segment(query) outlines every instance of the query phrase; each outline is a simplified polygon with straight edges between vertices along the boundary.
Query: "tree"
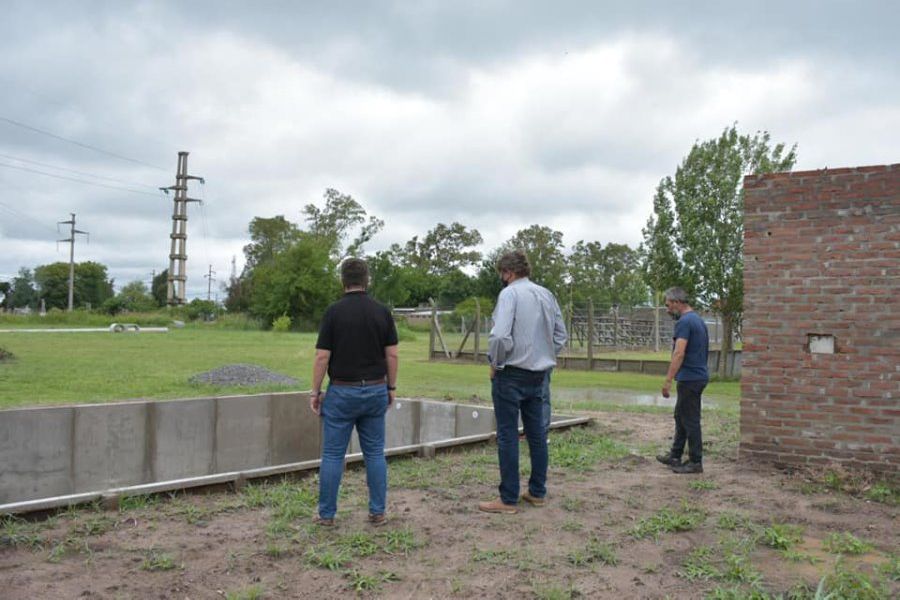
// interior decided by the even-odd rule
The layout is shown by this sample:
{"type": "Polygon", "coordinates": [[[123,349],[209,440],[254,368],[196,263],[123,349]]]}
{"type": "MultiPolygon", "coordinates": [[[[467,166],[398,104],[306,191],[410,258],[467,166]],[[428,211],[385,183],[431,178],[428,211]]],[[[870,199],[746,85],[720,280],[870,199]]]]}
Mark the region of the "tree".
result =
{"type": "MultiPolygon", "coordinates": [[[[677,169],[674,177],[665,177],[659,184],[654,201],[654,213],[644,230],[644,249],[646,257],[648,283],[660,290],[673,280],[666,278],[664,270],[668,268],[682,277],[682,287],[686,287],[698,304],[707,306],[723,319],[723,354],[730,350],[734,327],[740,324],[743,300],[743,177],[747,175],[791,170],[796,160],[796,145],[786,151],[784,143],[771,146],[769,132],[757,132],[754,136],[740,135],[735,125],[725,129],[718,138],[695,144],[677,169]]],[[[720,372],[723,376],[726,361],[722,360],[720,372]]]]}
{"type": "Polygon", "coordinates": [[[9,308],[9,301],[11,294],[12,286],[11,282],[4,281],[0,283],[0,295],[2,295],[3,299],[0,303],[0,309],[5,310],[9,308]]]}
{"type": "Polygon", "coordinates": [[[383,228],[384,222],[374,216],[367,217],[367,212],[354,198],[329,187],[324,193],[325,207],[320,209],[313,204],[306,205],[301,212],[309,225],[308,231],[329,247],[330,253],[335,260],[345,256],[354,256],[360,253],[364,244],[383,228]],[[346,249],[342,245],[357,225],[361,228],[346,249]]]}
{"type": "Polygon", "coordinates": [[[591,299],[599,306],[608,307],[615,305],[631,307],[645,303],[648,298],[648,290],[642,279],[640,254],[626,245],[611,243],[604,247],[598,242],[590,242],[578,241],[567,259],[572,301],[581,303],[591,299]]]}
{"type": "Polygon", "coordinates": [[[417,236],[408,241],[402,250],[396,245],[393,249],[406,266],[417,268],[435,276],[445,276],[466,267],[476,264],[481,258],[481,253],[473,249],[482,242],[482,235],[475,229],[468,229],[457,221],[448,226],[440,223],[420,240],[417,236]]]}
{"type": "Polygon", "coordinates": [[[163,307],[167,305],[168,285],[168,269],[164,269],[163,271],[153,277],[150,292],[158,307],[163,307]]]}
{"type": "MultiPolygon", "coordinates": [[[[75,263],[74,276],[73,304],[77,307],[89,305],[95,307],[100,307],[109,298],[113,296],[113,281],[107,277],[107,266],[91,261],[75,263]]],[[[38,297],[44,300],[47,308],[67,309],[68,305],[69,263],[57,262],[36,267],[34,273],[34,279],[38,292],[38,297]]]]}
{"type": "Polygon", "coordinates": [[[249,278],[250,291],[250,312],[269,324],[282,315],[289,315],[294,323],[305,323],[310,325],[318,321],[327,306],[338,296],[340,289],[335,263],[329,255],[328,248],[323,246],[317,236],[302,232],[297,241],[288,248],[275,255],[273,259],[254,268],[249,278]]]}
{"type": "Polygon", "coordinates": [[[251,271],[257,266],[272,261],[276,255],[291,247],[299,238],[300,232],[297,226],[286,219],[281,214],[271,218],[254,217],[251,221],[248,228],[251,240],[250,244],[244,246],[243,250],[246,260],[244,270],[245,274],[251,271]]]}
{"type": "Polygon", "coordinates": [[[146,285],[141,280],[135,280],[125,285],[115,298],[121,299],[123,308],[128,311],[137,312],[150,311],[157,307],[157,301],[149,292],[146,285]]]}
{"type": "Polygon", "coordinates": [[[34,307],[37,301],[37,294],[33,284],[33,275],[30,269],[24,268],[20,268],[18,275],[12,281],[10,294],[6,301],[10,308],[15,308],[34,307]]]}

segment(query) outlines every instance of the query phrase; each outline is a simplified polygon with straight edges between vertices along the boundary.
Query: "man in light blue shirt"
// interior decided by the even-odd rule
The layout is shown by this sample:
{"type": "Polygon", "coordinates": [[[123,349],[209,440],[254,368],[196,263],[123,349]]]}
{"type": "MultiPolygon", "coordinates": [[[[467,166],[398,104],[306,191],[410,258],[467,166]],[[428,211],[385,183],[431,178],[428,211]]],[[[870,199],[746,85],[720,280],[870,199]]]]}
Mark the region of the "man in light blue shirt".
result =
{"type": "Polygon", "coordinates": [[[497,263],[497,269],[505,286],[499,296],[493,317],[494,325],[490,333],[488,354],[491,366],[492,396],[497,424],[498,455],[501,479],[499,500],[480,503],[478,508],[485,512],[514,514],[519,500],[519,473],[518,420],[520,412],[530,451],[531,473],[527,491],[522,494],[521,499],[539,507],[545,503],[548,458],[546,432],[543,416],[544,386],[550,371],[556,364],[556,357],[566,343],[567,335],[558,303],[550,291],[530,281],[531,267],[524,252],[517,250],[503,255],[497,263]]]}

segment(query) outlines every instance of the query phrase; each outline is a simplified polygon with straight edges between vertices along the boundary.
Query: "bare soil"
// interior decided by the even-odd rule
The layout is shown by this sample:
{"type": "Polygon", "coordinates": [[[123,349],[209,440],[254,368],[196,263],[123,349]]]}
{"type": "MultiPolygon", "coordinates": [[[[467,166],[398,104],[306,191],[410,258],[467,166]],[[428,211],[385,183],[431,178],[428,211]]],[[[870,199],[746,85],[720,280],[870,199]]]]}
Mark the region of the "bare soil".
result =
{"type": "MultiPolygon", "coordinates": [[[[861,554],[843,559],[842,566],[873,578],[898,550],[898,507],[842,493],[766,467],[738,462],[734,436],[711,429],[704,475],[674,475],[652,458],[652,447],[665,448],[671,433],[671,417],[662,414],[598,413],[592,432],[634,448],[633,454],[600,460],[586,468],[550,468],[548,503],[543,508],[522,505],[517,515],[480,514],[476,503],[496,495],[497,470],[490,460],[496,450],[490,445],[439,458],[439,473],[430,472],[425,459],[392,460],[389,467],[407,478],[389,490],[389,524],[376,529],[366,522],[365,471],[354,467],[347,472],[337,526],[328,529],[310,525],[309,514],[297,514],[279,522],[274,505],[254,505],[251,493],[222,490],[165,497],[145,506],[119,510],[96,507],[65,511],[44,522],[21,523],[17,535],[8,521],[0,545],[0,597],[8,599],[59,598],[341,598],[353,596],[395,598],[701,598],[718,590],[750,591],[752,583],[769,594],[784,594],[803,585],[813,591],[823,576],[834,571],[837,556],[828,550],[826,540],[833,533],[849,533],[872,545],[861,554]],[[634,529],[665,507],[678,514],[702,509],[701,521],[689,529],[638,539],[634,529]],[[774,523],[796,525],[800,535],[791,548],[801,558],[793,561],[761,539],[747,544],[747,538],[774,523]],[[707,563],[717,569],[709,580],[691,573],[686,566],[691,550],[709,546],[707,563]],[[737,547],[746,561],[725,564],[737,547]],[[343,560],[329,562],[344,547],[343,560]]],[[[315,491],[315,476],[290,484],[307,495],[315,491]]],[[[900,587],[888,574],[885,593],[897,597],[900,587]]],[[[564,443],[566,434],[553,432],[550,445],[564,443]]]]}

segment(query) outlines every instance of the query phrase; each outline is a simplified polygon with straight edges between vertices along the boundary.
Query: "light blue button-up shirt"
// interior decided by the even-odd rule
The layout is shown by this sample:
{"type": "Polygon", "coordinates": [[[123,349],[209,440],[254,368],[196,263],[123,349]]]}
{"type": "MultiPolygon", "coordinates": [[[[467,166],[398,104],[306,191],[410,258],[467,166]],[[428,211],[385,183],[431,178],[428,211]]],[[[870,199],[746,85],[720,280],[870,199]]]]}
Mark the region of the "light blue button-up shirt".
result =
{"type": "Polygon", "coordinates": [[[518,278],[500,292],[493,316],[494,324],[489,336],[488,354],[492,365],[498,369],[509,366],[535,371],[543,371],[556,366],[556,357],[562,350],[567,340],[567,334],[558,302],[549,290],[532,282],[527,278],[518,278]]]}

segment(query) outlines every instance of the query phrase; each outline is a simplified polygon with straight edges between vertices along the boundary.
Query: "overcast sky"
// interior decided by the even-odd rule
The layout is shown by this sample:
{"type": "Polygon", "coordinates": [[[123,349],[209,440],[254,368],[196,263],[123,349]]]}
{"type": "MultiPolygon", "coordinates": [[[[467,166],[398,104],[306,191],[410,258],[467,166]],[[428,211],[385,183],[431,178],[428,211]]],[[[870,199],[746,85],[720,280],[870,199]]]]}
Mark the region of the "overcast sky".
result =
{"type": "Polygon", "coordinates": [[[206,296],[205,272],[211,263],[219,283],[227,280],[234,255],[241,270],[249,220],[281,214],[298,223],[303,205],[320,202],[328,186],[351,195],[387,226],[366,248],[373,251],[424,233],[440,222],[458,221],[483,233],[487,251],[535,222],[563,231],[567,247],[579,240],[639,244],[658,180],[672,173],[695,141],[714,137],[735,121],[742,132],[769,131],[773,140],[798,145],[798,169],[897,163],[900,134],[900,2],[879,2],[640,2],[418,1],[396,2],[39,2],[0,1],[0,281],[14,276],[19,268],[67,260],[66,231],[55,224],[77,213],[77,228],[90,232],[90,244],[78,240],[75,259],[106,263],[118,286],[168,267],[173,202],[156,188],[173,184],[178,150],[190,151],[189,171],[206,179],[205,187],[193,183],[189,194],[205,202],[188,208],[188,297],[206,296]]]}

